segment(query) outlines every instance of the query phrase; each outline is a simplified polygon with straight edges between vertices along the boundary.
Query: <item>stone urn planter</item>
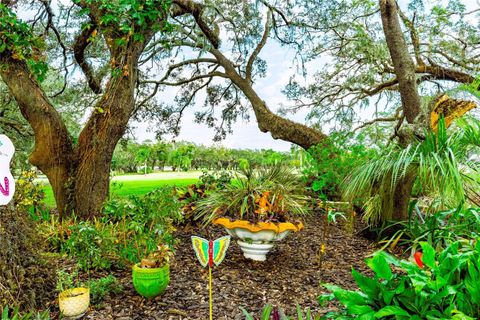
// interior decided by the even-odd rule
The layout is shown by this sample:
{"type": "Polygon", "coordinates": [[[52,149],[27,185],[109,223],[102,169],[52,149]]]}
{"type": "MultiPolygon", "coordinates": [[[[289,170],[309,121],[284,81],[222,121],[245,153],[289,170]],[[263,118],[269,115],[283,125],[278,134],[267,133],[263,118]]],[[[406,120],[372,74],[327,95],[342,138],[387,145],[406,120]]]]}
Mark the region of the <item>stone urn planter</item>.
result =
{"type": "Polygon", "coordinates": [[[78,287],[80,288],[69,289],[64,291],[59,294],[59,308],[61,313],[65,318],[70,319],[77,319],[81,317],[85,314],[88,309],[90,301],[90,292],[89,288],[78,287]]]}
{"type": "Polygon", "coordinates": [[[299,231],[303,228],[303,224],[299,222],[295,224],[290,222],[275,223],[273,222],[264,222],[252,223],[246,220],[236,220],[232,221],[227,218],[217,218],[211,222],[217,225],[222,225],[231,236],[237,239],[237,242],[243,252],[245,257],[257,261],[265,261],[267,253],[273,248],[275,242],[283,240],[289,233],[299,231]]]}
{"type": "Polygon", "coordinates": [[[140,262],[132,267],[132,275],[134,287],[136,289],[137,293],[146,298],[153,298],[163,293],[168,285],[170,280],[170,271],[168,263],[161,267],[157,268],[144,268],[140,267],[140,262]]]}

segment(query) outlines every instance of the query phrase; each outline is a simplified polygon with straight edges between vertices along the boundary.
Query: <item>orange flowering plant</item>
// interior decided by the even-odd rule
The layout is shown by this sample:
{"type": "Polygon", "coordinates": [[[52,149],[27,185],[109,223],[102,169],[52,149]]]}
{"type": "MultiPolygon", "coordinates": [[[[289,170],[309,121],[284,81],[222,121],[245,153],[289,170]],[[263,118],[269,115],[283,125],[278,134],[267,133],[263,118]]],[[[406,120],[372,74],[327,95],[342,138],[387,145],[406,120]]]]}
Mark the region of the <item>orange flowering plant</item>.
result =
{"type": "Polygon", "coordinates": [[[308,213],[308,198],[305,194],[305,187],[299,175],[290,169],[282,166],[273,166],[268,168],[255,169],[248,167],[243,169],[236,173],[230,184],[226,185],[223,189],[215,190],[206,197],[198,202],[195,219],[203,219],[206,224],[221,216],[236,219],[244,219],[253,223],[260,222],[285,222],[294,220],[300,215],[308,213]]]}

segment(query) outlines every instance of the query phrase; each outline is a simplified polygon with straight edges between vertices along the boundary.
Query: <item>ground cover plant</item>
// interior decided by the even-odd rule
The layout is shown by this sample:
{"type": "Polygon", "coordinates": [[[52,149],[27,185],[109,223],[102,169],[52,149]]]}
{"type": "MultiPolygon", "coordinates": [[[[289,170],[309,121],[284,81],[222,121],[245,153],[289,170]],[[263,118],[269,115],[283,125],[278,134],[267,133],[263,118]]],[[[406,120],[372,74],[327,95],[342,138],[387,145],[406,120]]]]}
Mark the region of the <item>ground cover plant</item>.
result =
{"type": "Polygon", "coordinates": [[[175,241],[173,234],[174,229],[173,224],[182,220],[179,203],[175,200],[173,188],[166,187],[149,193],[143,197],[131,196],[127,199],[115,199],[105,204],[103,217],[90,221],[78,221],[74,218],[59,220],[54,217],[40,225],[40,232],[46,240],[52,250],[57,252],[64,253],[71,257],[75,258],[81,269],[87,271],[91,269],[110,269],[113,265],[120,267],[137,263],[143,258],[156,251],[159,245],[164,244],[172,247],[175,241]]]}
{"type": "MultiPolygon", "coordinates": [[[[297,312],[296,316],[287,316],[282,309],[277,308],[270,305],[266,305],[258,318],[260,320],[268,320],[272,318],[275,320],[295,320],[293,319],[302,320],[317,320],[321,318],[319,316],[315,317],[311,313],[308,309],[304,312],[298,304],[296,307],[296,312],[297,312]]],[[[245,316],[245,320],[253,320],[257,319],[245,309],[241,307],[241,309],[245,316]]]]}
{"type": "Polygon", "coordinates": [[[48,310],[41,312],[37,312],[31,311],[27,313],[21,313],[18,308],[11,308],[10,309],[8,305],[1,310],[2,311],[1,316],[1,320],[49,320],[51,319],[48,310]]]}
{"type": "Polygon", "coordinates": [[[356,291],[346,290],[334,285],[323,284],[333,293],[320,297],[321,302],[335,298],[346,308],[344,312],[329,314],[330,318],[346,319],[350,318],[371,319],[478,319],[480,307],[480,293],[477,284],[480,279],[480,244],[475,238],[466,243],[457,241],[451,243],[444,249],[438,252],[426,242],[421,243],[422,253],[421,258],[411,261],[401,260],[383,252],[378,252],[366,262],[374,273],[373,277],[364,276],[353,269],[352,274],[360,290],[356,291]]]}

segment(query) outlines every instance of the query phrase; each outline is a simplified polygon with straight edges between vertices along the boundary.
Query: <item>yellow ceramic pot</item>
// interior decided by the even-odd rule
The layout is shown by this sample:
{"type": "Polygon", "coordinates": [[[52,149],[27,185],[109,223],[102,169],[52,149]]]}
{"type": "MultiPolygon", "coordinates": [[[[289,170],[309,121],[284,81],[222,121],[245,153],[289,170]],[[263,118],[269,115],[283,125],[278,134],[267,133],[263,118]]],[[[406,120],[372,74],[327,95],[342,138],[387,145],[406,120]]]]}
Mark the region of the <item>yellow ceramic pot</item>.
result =
{"type": "Polygon", "coordinates": [[[89,306],[90,298],[90,292],[89,288],[79,287],[81,288],[75,288],[64,291],[59,294],[59,308],[63,316],[72,319],[77,319],[83,316],[86,312],[89,306]]]}
{"type": "Polygon", "coordinates": [[[249,221],[245,220],[236,220],[232,221],[227,218],[218,218],[213,220],[213,224],[223,225],[227,229],[233,229],[238,228],[245,229],[251,232],[272,231],[276,233],[281,233],[287,231],[292,231],[294,232],[302,230],[304,227],[301,222],[296,223],[296,224],[289,222],[276,223],[272,222],[261,222],[253,223],[249,221]]]}

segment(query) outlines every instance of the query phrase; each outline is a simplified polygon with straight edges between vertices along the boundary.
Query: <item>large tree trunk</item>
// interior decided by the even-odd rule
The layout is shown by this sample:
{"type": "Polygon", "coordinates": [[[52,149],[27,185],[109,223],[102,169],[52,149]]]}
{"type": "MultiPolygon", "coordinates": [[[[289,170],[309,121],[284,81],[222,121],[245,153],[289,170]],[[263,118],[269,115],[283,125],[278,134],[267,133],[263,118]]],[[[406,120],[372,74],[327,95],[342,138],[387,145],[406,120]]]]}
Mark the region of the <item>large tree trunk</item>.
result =
{"type": "MultiPolygon", "coordinates": [[[[457,71],[443,68],[434,64],[430,66],[420,66],[416,67],[409,53],[408,48],[399,20],[399,14],[396,0],[379,0],[382,23],[386,40],[398,82],[402,105],[403,114],[410,125],[399,138],[399,143],[403,148],[414,142],[414,133],[436,128],[439,118],[444,115],[447,127],[455,119],[476,106],[472,101],[455,100],[443,95],[439,96],[430,108],[421,105],[421,101],[417,86],[416,72],[425,72],[434,75],[440,79],[452,80],[462,83],[468,83],[473,82],[474,78],[457,71]]],[[[394,188],[394,194],[386,195],[387,199],[383,202],[385,211],[392,212],[393,220],[405,220],[408,216],[408,208],[416,175],[413,171],[399,180],[394,188]]]]}
{"type": "MultiPolygon", "coordinates": [[[[422,109],[420,96],[418,93],[415,69],[415,65],[409,53],[408,48],[399,20],[397,5],[396,0],[380,0],[379,3],[384,33],[394,68],[395,74],[398,80],[403,112],[408,123],[424,129],[428,122],[424,119],[419,119],[422,109]]],[[[411,197],[411,193],[416,176],[414,173],[407,173],[405,177],[399,179],[393,189],[393,193],[389,192],[383,195],[382,210],[391,214],[391,218],[395,220],[406,220],[408,216],[408,208],[411,197]]],[[[413,136],[408,134],[408,137],[401,139],[401,144],[406,146],[413,141],[413,136]]]]}
{"type": "Polygon", "coordinates": [[[109,179],[111,162],[114,150],[119,140],[124,134],[131,114],[134,108],[134,90],[137,77],[137,55],[133,53],[127,53],[123,69],[123,75],[118,77],[112,77],[106,87],[105,94],[96,107],[79,137],[77,150],[78,160],[78,166],[75,176],[75,212],[83,217],[90,217],[98,213],[109,194],[109,179]]]}
{"type": "Polygon", "coordinates": [[[131,47],[122,48],[122,52],[111,52],[116,61],[123,61],[118,67],[122,70],[122,76],[112,77],[106,87],[105,93],[96,106],[86,125],[79,136],[78,145],[74,145],[62,118],[49,101],[32,76],[25,62],[13,59],[7,55],[0,55],[0,62],[4,67],[0,69],[0,75],[17,101],[22,113],[34,130],[35,138],[35,148],[30,157],[30,162],[41,170],[48,178],[53,190],[60,216],[74,212],[78,216],[82,218],[89,218],[98,213],[109,194],[109,180],[110,168],[113,152],[118,141],[124,134],[129,119],[134,107],[134,90],[137,77],[137,61],[141,51],[141,44],[136,44],[131,47]]]}
{"type": "Polygon", "coordinates": [[[11,58],[5,55],[0,55],[0,62],[4,67],[0,68],[0,75],[9,88],[10,92],[15,98],[23,115],[30,124],[35,134],[35,147],[29,158],[30,162],[41,170],[48,177],[51,184],[60,214],[73,209],[71,205],[71,189],[66,187],[67,182],[72,180],[76,163],[76,158],[74,154],[71,138],[63,121],[58,113],[48,100],[41,89],[31,75],[25,63],[11,58]]]}
{"type": "Polygon", "coordinates": [[[405,177],[399,179],[393,190],[393,194],[390,195],[392,198],[391,204],[394,206],[391,208],[392,216],[392,220],[399,221],[404,221],[408,219],[408,210],[410,202],[413,187],[416,177],[415,173],[408,173],[405,177]]]}

